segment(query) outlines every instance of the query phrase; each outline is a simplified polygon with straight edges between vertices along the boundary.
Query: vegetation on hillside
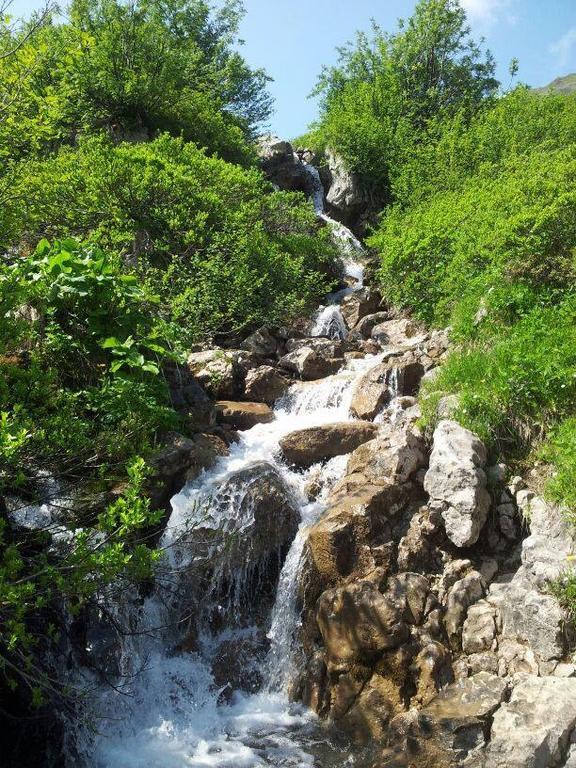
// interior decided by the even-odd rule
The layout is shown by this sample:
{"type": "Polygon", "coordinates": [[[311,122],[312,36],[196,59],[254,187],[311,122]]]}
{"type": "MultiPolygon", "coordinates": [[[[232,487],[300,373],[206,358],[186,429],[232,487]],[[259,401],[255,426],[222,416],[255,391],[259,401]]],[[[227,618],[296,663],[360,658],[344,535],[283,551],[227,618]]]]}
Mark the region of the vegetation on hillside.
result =
{"type": "MultiPolygon", "coordinates": [[[[553,498],[576,510],[572,488],[576,486],[572,449],[575,440],[576,362],[576,95],[547,91],[541,96],[520,85],[506,92],[497,90],[492,57],[472,42],[459,0],[420,0],[414,16],[390,36],[375,28],[371,36],[360,34],[354,45],[343,50],[338,66],[321,74],[318,90],[323,96],[321,117],[308,138],[341,154],[368,189],[382,212],[368,242],[381,256],[380,279],[387,298],[427,324],[450,327],[457,348],[427,391],[426,416],[433,424],[436,404],[443,394],[458,395],[458,419],[481,435],[497,455],[520,458],[542,439],[549,439],[541,454],[554,463],[556,474],[548,489],[553,498]]],[[[517,62],[511,61],[511,74],[516,75],[517,62]]]]}
{"type": "Polygon", "coordinates": [[[3,17],[0,37],[0,494],[22,506],[35,503],[39,486],[52,477],[75,498],[71,509],[63,510],[58,522],[31,532],[14,524],[5,504],[0,513],[0,674],[28,702],[40,703],[42,695],[62,693],[45,664],[49,644],[57,642],[58,608],[63,597],[72,612],[80,611],[113,581],[147,578],[156,558],[149,536],[160,517],[148,500],[146,460],[170,429],[194,430],[194,419],[173,409],[166,374],[182,363],[193,344],[238,340],[260,324],[287,320],[307,310],[330,287],[329,268],[335,254],[327,232],[319,227],[311,205],[300,195],[274,191],[256,167],[253,140],[272,108],[265,73],[250,68],[238,51],[237,31],[243,8],[237,0],[220,3],[216,11],[205,0],[74,0],[65,21],[52,14],[20,26],[3,17]]]}

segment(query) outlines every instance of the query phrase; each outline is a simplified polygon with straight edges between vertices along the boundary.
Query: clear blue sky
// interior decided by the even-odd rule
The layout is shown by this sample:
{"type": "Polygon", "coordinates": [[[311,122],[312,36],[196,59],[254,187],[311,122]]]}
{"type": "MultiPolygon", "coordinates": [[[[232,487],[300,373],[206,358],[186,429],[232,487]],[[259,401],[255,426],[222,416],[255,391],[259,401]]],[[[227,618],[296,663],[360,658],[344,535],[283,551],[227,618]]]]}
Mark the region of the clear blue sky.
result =
{"type": "MultiPolygon", "coordinates": [[[[395,28],[396,18],[410,16],[416,0],[244,0],[247,13],[242,25],[241,36],[245,40],[244,55],[252,65],[264,67],[274,79],[271,89],[276,100],[276,111],[271,122],[272,130],[282,136],[291,138],[303,132],[316,115],[317,109],[314,101],[307,98],[323,64],[332,64],[336,57],[335,48],[353,37],[356,29],[368,29],[372,16],[388,32],[395,28]]],[[[484,36],[498,63],[500,79],[508,83],[507,66],[513,56],[520,58],[520,80],[534,86],[544,85],[557,76],[576,71],[576,0],[461,0],[467,9],[475,37],[484,36]]],[[[24,15],[41,4],[41,0],[14,0],[11,10],[13,14],[24,15]]]]}

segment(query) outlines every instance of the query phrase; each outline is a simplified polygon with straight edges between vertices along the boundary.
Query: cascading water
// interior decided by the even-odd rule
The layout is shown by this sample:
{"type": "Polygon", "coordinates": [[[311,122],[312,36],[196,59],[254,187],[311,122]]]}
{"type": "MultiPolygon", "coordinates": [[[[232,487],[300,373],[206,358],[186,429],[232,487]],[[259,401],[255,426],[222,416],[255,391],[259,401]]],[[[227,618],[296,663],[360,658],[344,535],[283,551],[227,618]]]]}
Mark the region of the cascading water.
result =
{"type": "MultiPolygon", "coordinates": [[[[325,510],[330,489],[344,473],[347,457],[339,457],[301,473],[291,469],[282,461],[278,446],[280,438],[295,430],[350,419],[350,401],[357,381],[379,358],[371,356],[350,362],[338,373],[319,382],[295,383],[274,408],[274,420],[242,432],[228,454],[173,498],[171,515],[161,541],[165,554],[159,569],[156,590],[139,608],[134,605],[116,605],[118,621],[132,630],[123,640],[120,668],[123,676],[117,687],[101,686],[89,716],[102,735],[83,727],[75,747],[88,768],[182,768],[186,766],[229,768],[265,766],[338,766],[354,764],[353,759],[322,737],[310,712],[289,702],[288,687],[293,676],[294,644],[298,623],[297,584],[307,529],[325,510]],[[264,624],[267,630],[266,655],[255,664],[259,682],[254,693],[231,692],[215,684],[214,663],[222,647],[236,648],[238,643],[262,641],[262,620],[253,604],[262,601],[259,572],[263,579],[275,572],[278,583],[275,598],[264,624]],[[298,517],[287,553],[281,542],[263,557],[255,530],[255,485],[263,476],[273,485],[278,484],[291,499],[285,518],[290,526],[293,512],[298,517]],[[305,485],[311,477],[320,490],[315,502],[308,503],[305,485]],[[194,618],[195,633],[182,644],[187,615],[194,618]],[[208,584],[201,580],[207,566],[211,569],[208,584]]],[[[353,288],[362,287],[363,267],[351,259],[348,244],[343,250],[348,275],[356,280],[353,288]]],[[[341,315],[334,332],[321,335],[344,336],[345,326],[341,315]]],[[[338,297],[333,297],[332,318],[336,317],[338,297]]],[[[309,171],[322,186],[315,168],[309,171]]],[[[334,223],[335,237],[343,229],[334,223]]],[[[322,313],[315,319],[318,333],[322,313]]],[[[313,198],[319,214],[320,198],[313,198]]],[[[345,243],[354,241],[351,232],[345,243]]]]}

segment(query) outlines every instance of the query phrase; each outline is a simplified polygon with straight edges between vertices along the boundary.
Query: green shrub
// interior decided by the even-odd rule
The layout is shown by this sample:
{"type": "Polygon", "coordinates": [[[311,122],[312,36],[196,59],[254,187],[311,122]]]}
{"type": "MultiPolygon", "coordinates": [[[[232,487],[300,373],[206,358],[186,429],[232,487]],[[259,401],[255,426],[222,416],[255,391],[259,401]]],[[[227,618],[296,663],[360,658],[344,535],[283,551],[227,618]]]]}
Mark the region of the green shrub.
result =
{"type": "Polygon", "coordinates": [[[218,333],[230,335],[265,322],[278,321],[302,312],[330,287],[325,275],[336,254],[327,230],[320,229],[312,208],[300,195],[272,192],[260,173],[206,155],[193,144],[165,136],[146,144],[113,144],[100,139],[84,140],[77,149],[62,149],[54,158],[19,164],[12,177],[12,196],[2,212],[6,245],[71,234],[84,238],[89,236],[128,265],[161,297],[159,316],[179,321],[183,344],[218,333]]]}

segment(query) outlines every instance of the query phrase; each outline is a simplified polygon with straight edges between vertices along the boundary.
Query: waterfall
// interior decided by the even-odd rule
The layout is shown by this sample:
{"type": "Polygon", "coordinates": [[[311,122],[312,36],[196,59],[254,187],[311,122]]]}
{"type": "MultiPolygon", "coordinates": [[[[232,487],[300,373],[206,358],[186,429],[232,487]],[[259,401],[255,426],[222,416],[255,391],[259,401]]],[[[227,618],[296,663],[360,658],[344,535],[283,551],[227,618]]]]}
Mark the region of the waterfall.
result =
{"type": "MultiPolygon", "coordinates": [[[[124,595],[114,603],[115,618],[133,631],[123,639],[119,666],[123,676],[115,688],[88,679],[97,692],[86,718],[97,727],[94,731],[81,722],[74,747],[86,768],[179,768],[186,766],[225,768],[268,766],[342,766],[342,753],[319,732],[312,712],[289,702],[288,691],[298,660],[294,655],[298,625],[297,591],[303,551],[308,530],[325,510],[330,490],[345,471],[347,459],[344,455],[300,473],[285,464],[279,450],[280,439],[294,430],[350,419],[350,403],[355,386],[366,369],[379,361],[375,356],[348,362],[339,372],[320,381],[294,383],[274,408],[274,420],[242,432],[228,453],[171,499],[172,511],[159,544],[164,553],[158,568],[155,592],[143,602],[135,596],[124,595]],[[263,554],[262,535],[257,532],[258,490],[263,481],[288,502],[274,505],[274,515],[266,534],[269,549],[263,554]],[[216,682],[216,665],[240,663],[244,674],[257,681],[252,692],[233,691],[216,682]],[[271,578],[278,583],[263,623],[262,615],[271,578]],[[259,649],[253,659],[238,661],[245,643],[259,649]],[[315,501],[309,502],[304,488],[312,477],[318,490],[315,501]],[[195,630],[185,637],[188,624],[195,630]],[[320,750],[322,763],[315,762],[320,750]]],[[[323,191],[318,170],[306,165],[314,186],[314,203],[318,214],[328,223],[341,250],[345,271],[352,285],[329,298],[316,317],[312,334],[344,339],[347,330],[338,304],[345,295],[363,286],[363,268],[358,259],[361,246],[349,230],[323,215],[323,191]]],[[[68,764],[79,765],[76,754],[68,764]]]]}

